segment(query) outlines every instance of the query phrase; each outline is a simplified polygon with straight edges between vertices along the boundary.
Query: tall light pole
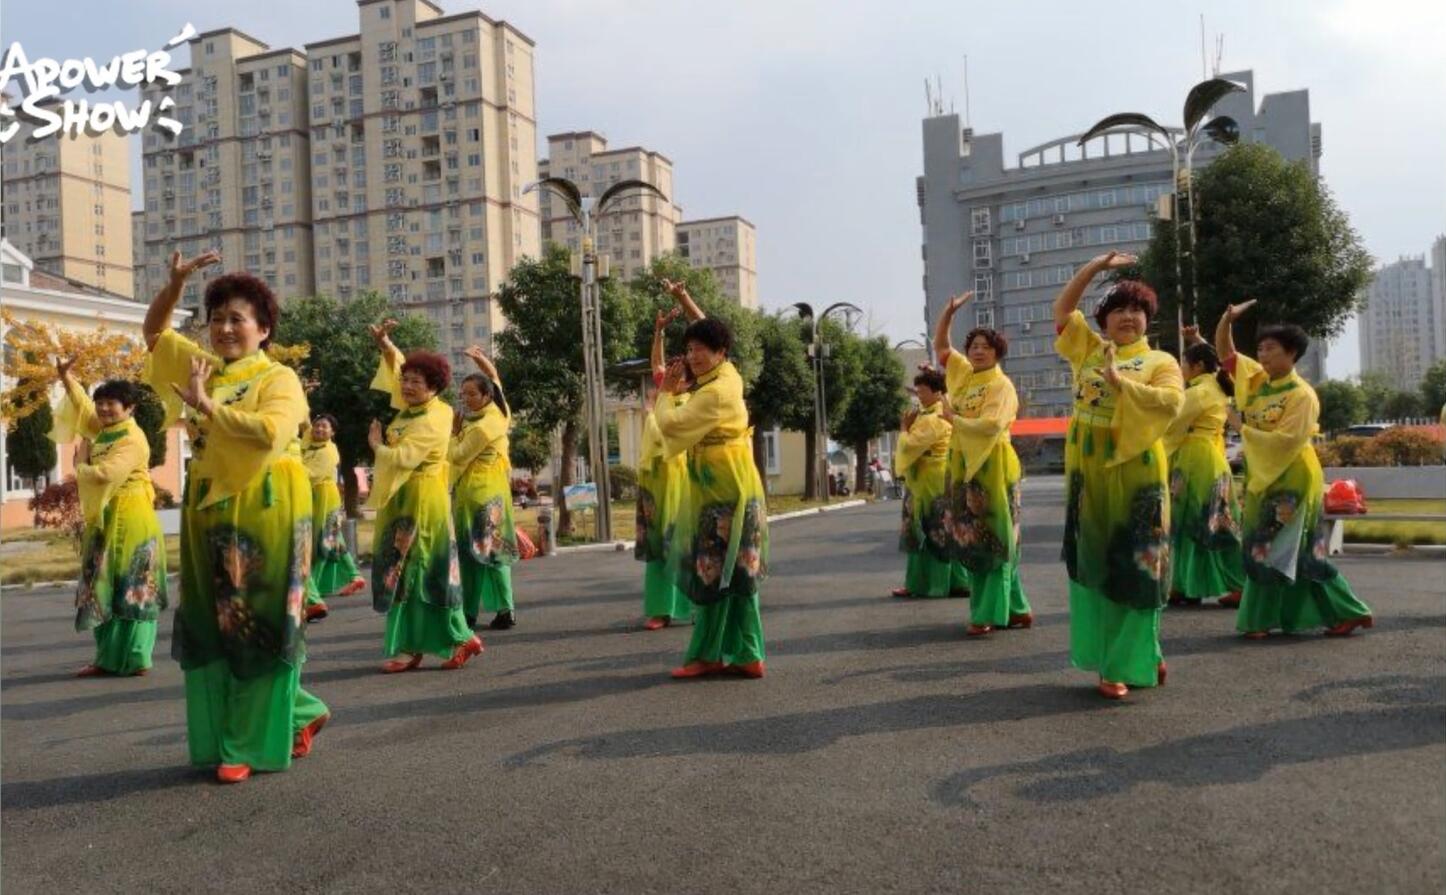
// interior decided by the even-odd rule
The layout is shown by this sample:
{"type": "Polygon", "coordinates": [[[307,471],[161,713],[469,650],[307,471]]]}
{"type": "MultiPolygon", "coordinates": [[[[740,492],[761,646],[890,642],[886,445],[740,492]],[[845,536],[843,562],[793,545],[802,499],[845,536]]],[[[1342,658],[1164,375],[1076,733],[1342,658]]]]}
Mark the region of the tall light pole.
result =
{"type": "Polygon", "coordinates": [[[585,401],[589,467],[598,495],[597,532],[599,542],[611,540],[610,484],[607,472],[607,448],[608,438],[599,278],[608,276],[608,258],[595,250],[596,221],[611,211],[613,202],[624,193],[636,190],[652,194],[663,201],[668,199],[658,188],[644,181],[633,179],[619,181],[596,198],[582,195],[575,183],[565,178],[547,177],[525,186],[524,193],[539,189],[549,189],[563,201],[583,232],[581,257],[573,255],[573,275],[580,280],[581,323],[585,377],[585,401]]]}
{"type": "Polygon", "coordinates": [[[1172,163],[1172,216],[1175,226],[1175,253],[1174,262],[1178,294],[1177,307],[1177,335],[1179,351],[1184,351],[1183,330],[1187,316],[1192,323],[1196,322],[1196,261],[1197,209],[1192,172],[1194,152],[1207,140],[1229,145],[1239,141],[1238,123],[1230,116],[1219,116],[1206,122],[1204,117],[1216,103],[1231,93],[1245,91],[1244,85],[1222,78],[1212,78],[1194,85],[1188,93],[1183,108],[1184,129],[1165,127],[1143,113],[1119,113],[1105,117],[1092,126],[1077,142],[1081,145],[1098,136],[1127,131],[1143,131],[1152,141],[1158,137],[1170,154],[1172,163]],[[1188,285],[1183,277],[1182,254],[1189,258],[1190,279],[1188,285]]]}
{"type": "Polygon", "coordinates": [[[828,500],[827,446],[828,436],[825,375],[823,363],[828,353],[828,347],[822,338],[822,322],[832,313],[841,309],[848,313],[863,314],[862,310],[849,302],[836,302],[816,316],[811,305],[805,301],[793,304],[801,319],[809,321],[810,333],[809,355],[813,362],[815,371],[815,475],[814,484],[818,498],[828,500]]]}

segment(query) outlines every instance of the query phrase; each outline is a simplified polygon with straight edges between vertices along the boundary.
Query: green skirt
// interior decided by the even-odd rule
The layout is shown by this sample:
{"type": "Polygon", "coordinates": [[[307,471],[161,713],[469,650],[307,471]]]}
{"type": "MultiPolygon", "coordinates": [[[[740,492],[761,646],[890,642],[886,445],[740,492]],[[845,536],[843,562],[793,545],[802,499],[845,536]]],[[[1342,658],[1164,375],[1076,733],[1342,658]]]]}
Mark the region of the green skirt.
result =
{"type": "Polygon", "coordinates": [[[662,559],[648,561],[644,567],[644,582],[643,615],[648,618],[668,618],[677,622],[688,619],[693,615],[693,606],[684,593],[678,589],[673,578],[669,573],[666,561],[662,559]]]}
{"type": "Polygon", "coordinates": [[[125,675],[150,668],[159,611],[169,603],[165,540],[153,506],[151,491],[144,482],[122,485],[84,534],[81,573],[77,589],[75,625],[76,631],[93,630],[97,647],[94,665],[113,674],[125,675]]]}
{"type": "Polygon", "coordinates": [[[91,664],[111,674],[126,676],[152,667],[152,655],[157,633],[157,621],[140,621],[117,617],[113,617],[92,629],[96,644],[95,658],[91,664]]]}
{"type": "Polygon", "coordinates": [[[968,575],[955,559],[949,531],[949,510],[946,486],[947,457],[926,455],[918,459],[904,474],[905,493],[902,503],[898,547],[906,555],[905,588],[913,597],[945,598],[969,588],[968,575]]]}
{"type": "Polygon", "coordinates": [[[481,610],[497,613],[514,611],[510,569],[519,557],[514,521],[509,467],[504,460],[487,464],[476,462],[456,484],[453,491],[453,515],[459,554],[460,580],[465,616],[474,622],[481,610]]]}
{"type": "Polygon", "coordinates": [[[949,528],[952,542],[960,561],[969,572],[971,597],[971,625],[1005,627],[1013,617],[1029,614],[1031,610],[1018,575],[1021,521],[1021,489],[1022,468],[1012,444],[1001,438],[972,479],[964,481],[964,458],[951,450],[949,473],[949,528]]]}
{"type": "Polygon", "coordinates": [[[1372,615],[1371,609],[1354,595],[1348,583],[1328,559],[1329,526],[1323,513],[1323,474],[1313,447],[1308,445],[1297,459],[1263,492],[1247,492],[1244,517],[1244,561],[1246,580],[1235,627],[1242,632],[1263,632],[1278,629],[1289,632],[1329,626],[1372,615]]]}
{"type": "Polygon", "coordinates": [[[372,585],[374,608],[388,614],[383,648],[387,657],[403,653],[429,653],[446,656],[472,636],[463,613],[458,554],[444,470],[439,469],[414,475],[396,493],[376,516],[372,585]]]}
{"type": "Polygon", "coordinates": [[[294,737],[300,730],[329,712],[325,704],[300,687],[300,667],[278,664],[271,671],[245,679],[236,677],[224,660],[185,670],[184,679],[187,714],[187,736],[190,758],[193,765],[244,764],[261,771],[282,771],[290,766],[294,737]]]}
{"type": "Polygon", "coordinates": [[[314,519],[318,520],[313,551],[312,578],[318,599],[330,596],[362,576],[345,540],[344,531],[346,516],[340,492],[334,482],[324,481],[312,485],[314,519]]]}
{"type": "Polygon", "coordinates": [[[1233,480],[1222,442],[1188,436],[1170,459],[1172,592],[1192,601],[1241,591],[1244,581],[1240,534],[1240,508],[1235,496],[1233,480]]]}
{"type": "Polygon", "coordinates": [[[648,618],[688,619],[692,616],[692,605],[669,571],[668,555],[688,478],[687,457],[680,455],[668,460],[658,457],[640,467],[638,474],[638,497],[635,515],[636,527],[634,557],[644,563],[643,614],[648,618]]]}

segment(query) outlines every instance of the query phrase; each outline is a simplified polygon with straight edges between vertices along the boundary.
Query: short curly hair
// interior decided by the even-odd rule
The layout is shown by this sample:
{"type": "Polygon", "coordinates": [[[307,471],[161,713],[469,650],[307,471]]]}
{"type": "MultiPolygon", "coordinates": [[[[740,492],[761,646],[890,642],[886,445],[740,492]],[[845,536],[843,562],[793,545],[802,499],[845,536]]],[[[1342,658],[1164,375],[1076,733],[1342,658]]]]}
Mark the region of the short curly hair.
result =
{"type": "Polygon", "coordinates": [[[1276,342],[1285,350],[1292,353],[1295,361],[1299,361],[1309,347],[1310,341],[1309,337],[1300,326],[1293,324],[1274,324],[1260,327],[1257,331],[1256,338],[1256,344],[1268,339],[1276,342]]]}
{"type": "Polygon", "coordinates": [[[280,316],[279,303],[274,293],[262,279],[251,274],[242,272],[231,272],[218,277],[207,285],[204,295],[204,308],[208,317],[216,310],[234,298],[242,299],[251,305],[258,325],[267,329],[268,335],[261,343],[262,348],[268,347],[280,316]]]}
{"type": "Polygon", "coordinates": [[[690,323],[682,336],[685,345],[689,342],[697,342],[712,351],[726,353],[730,353],[733,343],[733,338],[730,328],[723,322],[715,318],[704,318],[690,323]]]}
{"type": "Polygon", "coordinates": [[[1121,280],[1110,288],[1094,312],[1095,321],[1103,332],[1108,314],[1116,309],[1135,308],[1143,311],[1148,319],[1153,319],[1158,310],[1158,299],[1154,290],[1141,280],[1121,280]]]}
{"type": "Polygon", "coordinates": [[[936,369],[921,369],[913,380],[915,386],[925,386],[938,393],[944,393],[947,389],[944,375],[936,369]]]}
{"type": "Polygon", "coordinates": [[[330,425],[334,433],[338,430],[339,426],[337,419],[329,413],[322,412],[313,415],[311,422],[313,427],[318,423],[325,421],[330,425]]]}
{"type": "Polygon", "coordinates": [[[114,379],[105,381],[93,391],[93,400],[97,402],[104,400],[116,400],[128,409],[134,408],[139,402],[141,397],[140,385],[128,380],[114,379]]]}
{"type": "Polygon", "coordinates": [[[1002,360],[1008,353],[1008,341],[1004,334],[992,328],[983,326],[972,329],[966,336],[963,344],[965,356],[976,338],[981,337],[994,349],[997,359],[1002,360]]]}
{"type": "Polygon", "coordinates": [[[436,392],[444,391],[451,382],[451,368],[447,359],[438,353],[422,350],[416,350],[407,354],[401,368],[401,373],[416,372],[422,375],[431,389],[436,392]]]}

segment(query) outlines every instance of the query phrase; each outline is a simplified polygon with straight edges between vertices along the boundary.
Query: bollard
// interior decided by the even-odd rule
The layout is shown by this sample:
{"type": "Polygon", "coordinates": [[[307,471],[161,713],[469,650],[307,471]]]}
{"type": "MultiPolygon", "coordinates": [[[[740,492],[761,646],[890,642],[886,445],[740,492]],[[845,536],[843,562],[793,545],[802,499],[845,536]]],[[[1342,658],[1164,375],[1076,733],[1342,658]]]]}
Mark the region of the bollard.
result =
{"type": "Polygon", "coordinates": [[[555,537],[554,515],[551,509],[541,509],[538,514],[539,532],[539,541],[542,545],[541,550],[544,555],[555,555],[557,547],[555,537]]]}
{"type": "Polygon", "coordinates": [[[354,559],[359,559],[357,539],[357,531],[358,523],[356,519],[348,518],[344,524],[344,537],[348,549],[354,559]]]}

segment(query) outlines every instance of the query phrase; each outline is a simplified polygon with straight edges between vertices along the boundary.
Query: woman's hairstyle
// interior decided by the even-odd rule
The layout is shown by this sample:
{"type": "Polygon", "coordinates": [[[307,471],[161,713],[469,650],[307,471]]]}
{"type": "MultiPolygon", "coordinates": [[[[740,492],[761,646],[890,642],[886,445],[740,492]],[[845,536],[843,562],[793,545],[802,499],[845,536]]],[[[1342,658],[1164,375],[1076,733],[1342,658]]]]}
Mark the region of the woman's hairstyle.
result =
{"type": "Polygon", "coordinates": [[[279,305],[275,295],[263,280],[249,273],[233,272],[217,277],[207,285],[204,295],[204,308],[208,317],[216,310],[234,298],[239,298],[251,305],[258,325],[268,330],[268,336],[260,342],[263,348],[268,347],[280,316],[279,305]]]}
{"type": "Polygon", "coordinates": [[[1228,372],[1222,367],[1216,349],[1207,343],[1201,342],[1188,347],[1184,354],[1184,360],[1200,366],[1208,373],[1214,374],[1217,382],[1226,396],[1233,396],[1234,392],[1233,381],[1228,372]]]}
{"type": "Polygon", "coordinates": [[[684,333],[683,340],[685,345],[689,342],[696,342],[715,352],[727,353],[732,349],[733,337],[728,325],[715,318],[703,318],[689,324],[684,333]]]}
{"type": "Polygon", "coordinates": [[[1095,321],[1102,332],[1105,327],[1105,321],[1111,311],[1124,308],[1138,309],[1144,312],[1148,319],[1153,319],[1158,309],[1158,299],[1153,289],[1142,281],[1136,280],[1122,280],[1113,285],[1108,291],[1094,312],[1095,321]]]}
{"type": "Polygon", "coordinates": [[[443,392],[451,382],[451,367],[445,357],[434,352],[422,350],[416,350],[407,354],[401,368],[401,373],[416,372],[422,375],[431,389],[436,392],[443,392]]]}
{"type": "Polygon", "coordinates": [[[1257,331],[1257,347],[1261,341],[1268,339],[1275,341],[1285,350],[1292,353],[1295,361],[1299,361],[1309,346],[1310,342],[1309,337],[1300,326],[1293,324],[1277,324],[1260,327],[1257,331]]]}
{"type": "Polygon", "coordinates": [[[997,360],[1003,360],[1008,352],[1008,340],[1003,334],[993,328],[980,326],[970,330],[964,341],[964,352],[967,357],[967,352],[976,338],[982,337],[995,351],[997,360]]]}
{"type": "Polygon", "coordinates": [[[471,383],[484,395],[488,396],[493,403],[497,404],[504,414],[511,413],[500,385],[485,374],[480,372],[475,372],[468,375],[462,380],[462,384],[471,383]]]}
{"type": "Polygon", "coordinates": [[[914,378],[913,382],[915,386],[925,386],[934,391],[943,394],[946,390],[946,384],[944,375],[936,369],[926,369],[919,372],[914,378]]]}
{"type": "Polygon", "coordinates": [[[318,423],[325,421],[330,425],[334,433],[338,430],[339,425],[335,417],[328,413],[319,413],[312,416],[312,423],[313,427],[318,423]]]}
{"type": "Polygon", "coordinates": [[[140,386],[128,380],[113,379],[105,381],[93,391],[93,400],[97,402],[103,400],[114,400],[119,402],[127,409],[133,409],[141,398],[140,386]]]}

